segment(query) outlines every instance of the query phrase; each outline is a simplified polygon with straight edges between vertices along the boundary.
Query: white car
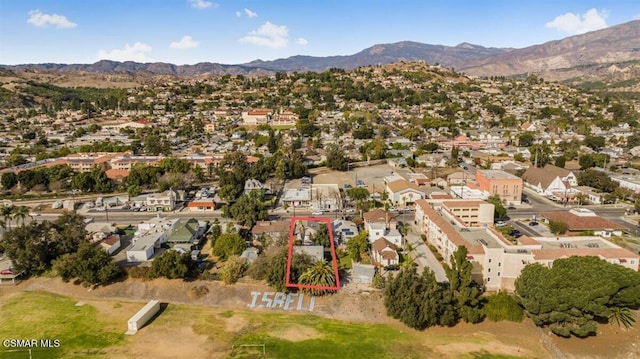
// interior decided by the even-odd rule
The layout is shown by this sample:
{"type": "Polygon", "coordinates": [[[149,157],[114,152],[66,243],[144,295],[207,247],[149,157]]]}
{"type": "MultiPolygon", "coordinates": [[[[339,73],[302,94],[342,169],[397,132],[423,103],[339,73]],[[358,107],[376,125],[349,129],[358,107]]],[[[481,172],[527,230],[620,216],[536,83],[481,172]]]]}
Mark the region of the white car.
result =
{"type": "Polygon", "coordinates": [[[315,211],[311,213],[313,214],[311,215],[323,215],[323,211],[315,211]]]}
{"type": "Polygon", "coordinates": [[[503,227],[507,225],[507,223],[503,221],[497,221],[495,224],[496,227],[503,227]]]}

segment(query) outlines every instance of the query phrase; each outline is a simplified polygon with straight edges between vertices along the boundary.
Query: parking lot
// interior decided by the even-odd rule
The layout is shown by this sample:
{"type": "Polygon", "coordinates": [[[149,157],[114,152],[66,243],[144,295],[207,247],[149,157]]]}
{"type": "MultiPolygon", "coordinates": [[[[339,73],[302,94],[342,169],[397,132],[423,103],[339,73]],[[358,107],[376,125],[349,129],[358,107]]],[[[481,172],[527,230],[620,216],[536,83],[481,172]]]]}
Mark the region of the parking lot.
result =
{"type": "Polygon", "coordinates": [[[391,166],[385,164],[366,167],[359,167],[345,172],[328,170],[323,168],[316,171],[310,171],[314,183],[319,184],[337,184],[342,189],[346,183],[350,186],[355,187],[357,181],[362,181],[369,190],[381,191],[385,189],[384,181],[384,177],[396,173],[404,174],[408,170],[392,168],[391,166]]]}

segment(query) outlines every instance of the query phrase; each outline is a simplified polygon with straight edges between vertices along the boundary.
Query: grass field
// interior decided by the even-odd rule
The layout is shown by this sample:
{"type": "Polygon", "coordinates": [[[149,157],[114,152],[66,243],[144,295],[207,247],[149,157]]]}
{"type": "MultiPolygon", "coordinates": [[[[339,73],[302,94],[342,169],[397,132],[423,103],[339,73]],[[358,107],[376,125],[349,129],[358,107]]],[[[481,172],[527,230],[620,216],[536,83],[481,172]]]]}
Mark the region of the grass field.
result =
{"type": "MultiPolygon", "coordinates": [[[[484,336],[466,337],[418,332],[390,325],[345,322],[308,315],[294,315],[283,312],[270,313],[262,311],[228,310],[186,305],[170,305],[149,325],[133,336],[125,336],[126,319],[141,307],[141,303],[90,300],[80,306],[76,306],[77,300],[44,292],[22,292],[7,298],[0,306],[0,338],[31,339],[58,339],[61,344],[59,348],[47,349],[38,348],[32,352],[33,358],[127,358],[136,357],[173,358],[180,357],[203,358],[262,358],[263,348],[242,345],[264,345],[265,358],[438,358],[445,357],[468,358],[514,358],[507,355],[494,355],[481,347],[495,340],[484,336]],[[448,355],[433,348],[454,343],[471,348],[455,355],[448,355]]],[[[28,351],[15,352],[3,347],[0,351],[0,358],[29,358],[28,351]]]]}
{"type": "MultiPolygon", "coordinates": [[[[30,292],[17,295],[4,302],[0,308],[0,337],[3,341],[7,339],[34,340],[48,339],[60,341],[60,346],[56,348],[32,348],[32,358],[83,358],[92,357],[100,353],[103,348],[119,344],[124,340],[123,330],[118,330],[117,323],[110,322],[107,318],[98,315],[97,309],[89,305],[76,306],[76,301],[69,298],[53,294],[41,292],[30,292]]],[[[29,358],[28,350],[7,348],[4,344],[0,350],[0,358],[29,358]]]]}

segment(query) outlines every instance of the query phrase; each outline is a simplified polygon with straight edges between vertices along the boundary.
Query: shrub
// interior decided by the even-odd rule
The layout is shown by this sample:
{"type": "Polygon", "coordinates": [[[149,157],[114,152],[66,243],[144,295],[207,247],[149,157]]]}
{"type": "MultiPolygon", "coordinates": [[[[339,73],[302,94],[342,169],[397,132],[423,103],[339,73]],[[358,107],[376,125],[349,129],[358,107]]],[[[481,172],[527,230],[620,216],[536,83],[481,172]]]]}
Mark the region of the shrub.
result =
{"type": "Polygon", "coordinates": [[[518,303],[515,297],[505,292],[498,292],[498,293],[487,296],[487,302],[484,307],[486,317],[493,321],[505,321],[520,322],[523,320],[524,314],[522,307],[518,303]]]}
{"type": "Polygon", "coordinates": [[[246,264],[244,259],[237,256],[231,256],[227,261],[221,271],[220,276],[223,282],[228,285],[236,283],[242,276],[246,268],[246,264]]]}

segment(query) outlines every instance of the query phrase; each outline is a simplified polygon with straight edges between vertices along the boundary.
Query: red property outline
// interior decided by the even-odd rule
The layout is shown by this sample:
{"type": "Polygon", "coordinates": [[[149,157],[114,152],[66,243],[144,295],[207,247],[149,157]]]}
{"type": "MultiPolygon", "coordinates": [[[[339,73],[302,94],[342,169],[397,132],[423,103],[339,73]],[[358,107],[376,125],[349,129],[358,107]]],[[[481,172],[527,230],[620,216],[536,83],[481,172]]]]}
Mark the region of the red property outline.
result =
{"type": "Polygon", "coordinates": [[[291,217],[288,251],[285,286],[289,288],[308,289],[331,290],[338,291],[340,288],[340,282],[337,259],[335,248],[333,232],[332,226],[330,218],[322,217],[291,217]],[[336,280],[336,286],[309,285],[290,282],[291,265],[292,259],[294,238],[295,224],[298,221],[308,221],[323,222],[327,224],[328,228],[332,260],[332,264],[336,280]]]}

